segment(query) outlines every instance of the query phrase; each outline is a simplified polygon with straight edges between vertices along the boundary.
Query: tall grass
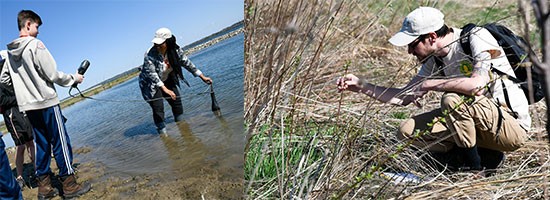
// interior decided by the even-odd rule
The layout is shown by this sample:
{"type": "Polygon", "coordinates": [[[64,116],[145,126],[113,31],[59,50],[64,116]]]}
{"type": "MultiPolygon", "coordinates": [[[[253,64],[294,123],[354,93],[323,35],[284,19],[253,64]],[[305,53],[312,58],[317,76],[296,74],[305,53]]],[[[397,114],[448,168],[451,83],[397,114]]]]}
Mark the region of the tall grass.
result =
{"type": "Polygon", "coordinates": [[[537,104],[532,108],[535,128],[530,132],[532,138],[526,146],[515,152],[506,154],[508,158],[504,167],[494,176],[474,179],[470,173],[441,174],[425,162],[428,155],[421,151],[415,151],[407,147],[406,142],[399,142],[395,136],[399,123],[412,115],[428,111],[438,106],[438,93],[430,93],[423,100],[424,108],[397,107],[379,103],[362,95],[336,91],[335,79],[347,73],[352,73],[365,76],[370,82],[380,85],[397,87],[405,84],[418,70],[413,57],[406,54],[406,50],[391,46],[386,40],[400,28],[403,17],[418,6],[433,6],[441,9],[446,15],[446,24],[457,28],[468,22],[482,23],[498,19],[508,24],[514,24],[514,2],[472,1],[423,1],[401,0],[385,1],[335,0],[331,1],[309,0],[245,0],[245,116],[247,132],[247,143],[245,151],[245,161],[246,197],[250,199],[294,198],[300,199],[355,198],[361,199],[368,198],[384,199],[389,198],[494,198],[505,197],[511,199],[544,198],[543,190],[549,183],[540,181],[550,176],[548,170],[549,148],[546,142],[535,139],[537,134],[543,134],[544,114],[542,104],[537,104]],[[410,172],[429,181],[421,184],[395,184],[381,173],[386,171],[399,172],[410,172]]]}

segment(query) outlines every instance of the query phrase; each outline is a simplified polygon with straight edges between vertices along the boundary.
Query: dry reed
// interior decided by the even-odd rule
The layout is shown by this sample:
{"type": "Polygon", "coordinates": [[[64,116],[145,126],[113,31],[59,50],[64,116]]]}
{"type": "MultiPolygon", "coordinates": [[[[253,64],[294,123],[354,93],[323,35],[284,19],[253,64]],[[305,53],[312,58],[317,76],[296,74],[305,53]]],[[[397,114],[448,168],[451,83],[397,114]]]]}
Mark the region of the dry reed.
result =
{"type": "Polygon", "coordinates": [[[469,173],[440,173],[421,160],[427,156],[411,149],[401,147],[395,136],[396,129],[403,118],[433,109],[439,103],[439,93],[430,93],[423,98],[424,108],[387,106],[360,94],[338,93],[335,86],[336,78],[348,72],[363,75],[371,82],[379,85],[399,87],[405,84],[418,71],[413,57],[406,54],[406,50],[393,47],[386,40],[400,27],[403,16],[420,5],[442,8],[448,24],[458,27],[488,6],[498,9],[510,9],[515,2],[473,1],[413,1],[407,0],[380,2],[376,1],[344,0],[321,1],[317,0],[283,0],[269,1],[245,0],[245,117],[247,132],[247,143],[245,151],[247,180],[246,197],[250,199],[282,198],[309,199],[343,198],[410,199],[440,198],[457,199],[536,199],[548,197],[544,190],[550,185],[540,181],[550,179],[548,142],[537,135],[545,135],[543,127],[546,122],[545,107],[541,102],[531,107],[534,127],[530,133],[531,137],[526,146],[514,152],[507,153],[507,163],[492,177],[477,177],[469,173]],[[413,173],[427,181],[419,184],[396,184],[380,175],[382,171],[404,171],[413,173]],[[374,166],[382,168],[370,173],[374,166]]]}

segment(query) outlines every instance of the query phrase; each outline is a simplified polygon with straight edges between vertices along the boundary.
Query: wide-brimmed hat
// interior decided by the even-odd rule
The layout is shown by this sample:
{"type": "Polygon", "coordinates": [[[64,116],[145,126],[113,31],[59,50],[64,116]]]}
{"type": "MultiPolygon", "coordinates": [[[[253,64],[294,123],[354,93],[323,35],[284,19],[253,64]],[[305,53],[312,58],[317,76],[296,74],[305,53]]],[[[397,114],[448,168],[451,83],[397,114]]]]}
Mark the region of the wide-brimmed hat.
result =
{"type": "Polygon", "coordinates": [[[389,39],[389,42],[396,46],[403,46],[407,45],[412,42],[421,35],[436,31],[443,27],[444,23],[444,17],[443,13],[439,10],[435,8],[429,7],[419,7],[407,15],[403,22],[402,27],[398,33],[397,33],[389,39]]]}

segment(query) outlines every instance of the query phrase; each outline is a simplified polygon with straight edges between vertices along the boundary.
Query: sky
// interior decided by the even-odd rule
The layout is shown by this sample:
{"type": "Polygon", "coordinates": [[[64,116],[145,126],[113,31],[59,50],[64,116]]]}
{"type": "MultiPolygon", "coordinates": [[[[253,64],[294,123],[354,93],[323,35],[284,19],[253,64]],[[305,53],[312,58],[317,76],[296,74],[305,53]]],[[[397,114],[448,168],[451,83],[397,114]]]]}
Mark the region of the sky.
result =
{"type": "MultiPolygon", "coordinates": [[[[40,16],[43,23],[39,28],[38,38],[45,44],[57,63],[57,70],[66,73],[75,73],[81,62],[87,58],[90,62],[90,66],[85,75],[84,82],[78,87],[83,90],[123,72],[143,64],[144,53],[152,46],[151,41],[157,28],[168,27],[176,37],[178,44],[182,47],[205,37],[244,19],[244,5],[243,0],[94,0],[0,0],[0,50],[7,49],[6,45],[18,37],[19,33],[17,26],[17,15],[20,10],[32,10],[40,16]]],[[[68,96],[68,88],[56,86],[59,98],[62,99],[68,96]]]]}

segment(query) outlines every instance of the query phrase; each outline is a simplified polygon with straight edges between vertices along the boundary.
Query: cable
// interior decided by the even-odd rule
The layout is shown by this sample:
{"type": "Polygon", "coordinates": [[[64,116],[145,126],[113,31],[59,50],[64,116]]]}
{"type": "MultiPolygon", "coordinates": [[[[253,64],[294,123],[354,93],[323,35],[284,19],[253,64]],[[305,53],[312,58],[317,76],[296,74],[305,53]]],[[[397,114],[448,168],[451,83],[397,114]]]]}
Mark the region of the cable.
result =
{"type": "MultiPolygon", "coordinates": [[[[71,94],[72,89],[75,88],[78,92],[81,98],[90,99],[98,101],[109,102],[120,102],[124,103],[133,102],[144,102],[142,101],[149,102],[154,101],[162,99],[168,99],[171,97],[163,97],[155,98],[147,100],[139,99],[129,99],[123,100],[105,99],[101,99],[88,96],[86,96],[82,93],[78,87],[71,87],[68,92],[70,97],[74,98],[78,97],[77,94],[71,94]]],[[[196,94],[196,95],[200,95],[209,94],[213,93],[212,86],[210,83],[209,87],[207,87],[205,91],[196,94]]],[[[183,97],[181,94],[180,96],[176,96],[176,98],[181,98],[183,97]]]]}

